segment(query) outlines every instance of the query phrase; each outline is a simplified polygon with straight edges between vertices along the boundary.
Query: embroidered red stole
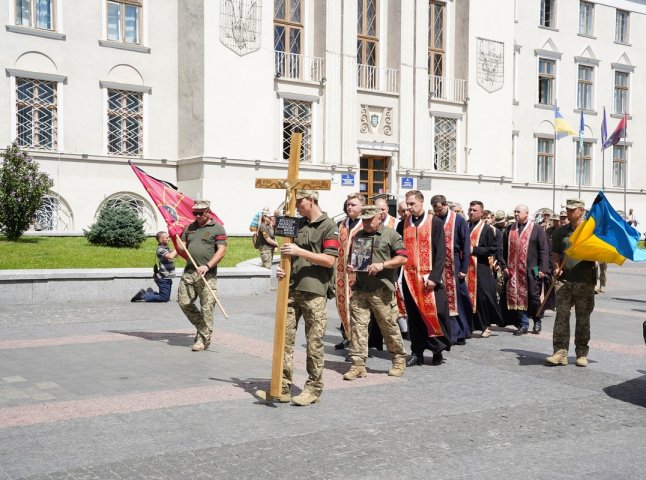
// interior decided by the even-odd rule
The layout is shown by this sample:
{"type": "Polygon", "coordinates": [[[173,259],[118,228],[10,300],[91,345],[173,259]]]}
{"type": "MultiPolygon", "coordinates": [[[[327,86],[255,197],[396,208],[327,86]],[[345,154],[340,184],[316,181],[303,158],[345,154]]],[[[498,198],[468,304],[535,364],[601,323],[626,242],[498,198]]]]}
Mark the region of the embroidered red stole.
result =
{"type": "Polygon", "coordinates": [[[355,226],[350,230],[349,225],[350,218],[346,218],[339,226],[339,244],[337,265],[336,286],[336,299],[337,309],[347,338],[350,339],[351,335],[350,320],[350,301],[352,294],[352,287],[356,280],[356,273],[348,273],[346,268],[348,260],[348,256],[352,246],[353,239],[357,232],[363,229],[360,219],[355,226]]]}
{"type": "Polygon", "coordinates": [[[423,286],[423,277],[431,273],[432,263],[431,217],[427,215],[417,228],[412,222],[412,216],[406,219],[403,238],[408,258],[403,268],[403,274],[408,287],[422,319],[426,325],[429,337],[442,336],[443,332],[438,317],[434,291],[423,286]]]}
{"type": "MultiPolygon", "coordinates": [[[[477,303],[477,256],[472,254],[470,258],[466,281],[472,306],[473,306],[473,313],[476,313],[477,303]]],[[[471,249],[478,246],[481,234],[484,228],[485,222],[481,219],[478,224],[473,229],[470,234],[470,241],[471,249]]]]}
{"type": "Polygon", "coordinates": [[[393,229],[395,229],[396,225],[396,218],[392,216],[388,215],[388,216],[383,223],[383,225],[393,229]]]}
{"type": "Polygon", "coordinates": [[[535,224],[533,221],[528,221],[520,236],[518,233],[518,225],[514,225],[509,232],[508,245],[508,258],[507,267],[509,271],[509,278],[507,284],[507,305],[509,310],[528,310],[528,291],[527,260],[530,237],[535,224]]]}
{"type": "Polygon", "coordinates": [[[447,300],[449,308],[449,312],[451,316],[458,316],[457,295],[457,281],[455,269],[454,252],[454,245],[456,213],[449,209],[445,220],[444,227],[446,243],[446,263],[443,275],[447,300]]]}

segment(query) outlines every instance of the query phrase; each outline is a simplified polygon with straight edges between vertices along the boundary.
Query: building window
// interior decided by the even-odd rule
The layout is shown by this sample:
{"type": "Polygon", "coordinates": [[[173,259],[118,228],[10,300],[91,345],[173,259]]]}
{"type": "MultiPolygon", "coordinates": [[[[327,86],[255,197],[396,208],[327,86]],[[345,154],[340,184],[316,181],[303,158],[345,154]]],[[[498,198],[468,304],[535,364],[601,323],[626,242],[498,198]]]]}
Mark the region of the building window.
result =
{"type": "Polygon", "coordinates": [[[554,140],[550,139],[539,138],[537,144],[537,172],[536,177],[538,183],[548,183],[552,181],[553,176],[554,140]]]}
{"type": "Polygon", "coordinates": [[[556,28],[556,15],[555,6],[556,0],[541,0],[540,7],[540,26],[550,28],[556,28]]]}
{"type": "Polygon", "coordinates": [[[593,67],[589,66],[579,65],[578,70],[577,104],[578,109],[592,110],[593,77],[593,67]]]}
{"type": "Polygon", "coordinates": [[[57,148],[57,82],[43,81],[21,78],[16,78],[16,95],[17,129],[16,136],[17,142],[20,146],[35,149],[52,150],[57,148]]]}
{"type": "Polygon", "coordinates": [[[301,0],[274,0],[274,39],[275,61],[275,70],[277,75],[289,78],[301,78],[301,59],[303,35],[303,9],[301,0]]]}
{"type": "Polygon", "coordinates": [[[302,162],[312,162],[312,102],[284,99],[283,114],[283,159],[288,161],[290,152],[291,138],[292,133],[301,131],[302,135],[301,154],[300,158],[302,162]]]}
{"type": "Polygon", "coordinates": [[[444,77],[445,42],[445,15],[446,3],[431,0],[429,6],[428,52],[428,69],[429,75],[444,77]]]}
{"type": "Polygon", "coordinates": [[[457,140],[457,123],[456,119],[450,118],[436,117],[434,131],[434,167],[436,171],[449,172],[457,172],[456,146],[457,140]]]}
{"type": "Polygon", "coordinates": [[[613,166],[612,183],[613,187],[624,187],[626,180],[626,147],[622,145],[614,145],[613,148],[613,166]]]}
{"type": "Polygon", "coordinates": [[[541,58],[539,60],[539,76],[538,80],[539,100],[539,104],[552,105],[554,101],[555,69],[556,65],[555,61],[541,58]]]}
{"type": "Polygon", "coordinates": [[[592,142],[582,142],[579,147],[579,151],[577,155],[576,164],[576,181],[582,185],[591,185],[591,176],[592,154],[592,142]]]}
{"type": "Polygon", "coordinates": [[[15,24],[26,27],[50,30],[54,30],[54,20],[55,0],[15,0],[16,8],[15,24]]]}
{"type": "Polygon", "coordinates": [[[33,229],[38,231],[42,230],[53,231],[71,231],[73,228],[73,216],[69,207],[65,201],[60,197],[52,192],[49,192],[42,197],[41,205],[34,215],[33,229]]]}
{"type": "Polygon", "coordinates": [[[120,90],[108,89],[107,93],[108,97],[108,138],[107,142],[109,154],[123,156],[143,156],[143,94],[139,92],[124,91],[120,90]]]}
{"type": "Polygon", "coordinates": [[[142,0],[107,0],[107,39],[111,41],[134,44],[141,44],[141,38],[142,0]]]}
{"type": "Polygon", "coordinates": [[[616,22],[615,37],[615,41],[621,43],[629,43],[629,12],[621,10],[616,10],[616,22]]]}
{"type": "Polygon", "coordinates": [[[358,35],[357,42],[357,63],[360,65],[377,66],[377,48],[378,44],[377,29],[377,0],[358,0],[358,16],[357,31],[358,35]]]}
{"type": "Polygon", "coordinates": [[[95,214],[95,219],[97,219],[101,211],[105,208],[109,208],[113,209],[123,207],[131,209],[138,217],[144,221],[143,227],[146,232],[155,232],[158,230],[155,213],[149,204],[143,198],[133,193],[123,192],[112,195],[104,200],[100,205],[95,214]]]}
{"type": "Polygon", "coordinates": [[[592,36],[594,32],[594,4],[587,2],[581,1],[579,5],[579,34],[592,36]]]}
{"type": "Polygon", "coordinates": [[[366,195],[369,199],[376,195],[388,192],[389,159],[386,157],[376,157],[362,156],[360,159],[360,183],[359,188],[360,192],[366,195]]]}
{"type": "Polygon", "coordinates": [[[628,113],[629,76],[629,73],[619,71],[615,71],[614,96],[614,114],[621,114],[628,113]]]}

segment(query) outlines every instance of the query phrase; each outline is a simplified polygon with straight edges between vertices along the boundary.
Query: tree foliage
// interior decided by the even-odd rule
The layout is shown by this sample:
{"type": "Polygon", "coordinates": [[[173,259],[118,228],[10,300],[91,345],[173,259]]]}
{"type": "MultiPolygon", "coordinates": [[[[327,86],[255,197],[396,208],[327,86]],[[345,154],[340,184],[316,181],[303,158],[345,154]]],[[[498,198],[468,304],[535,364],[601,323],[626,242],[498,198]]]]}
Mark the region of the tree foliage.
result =
{"type": "Polygon", "coordinates": [[[39,165],[27,154],[20,149],[17,144],[13,143],[1,154],[3,161],[0,171],[0,232],[7,236],[7,240],[16,241],[28,228],[33,219],[35,213],[41,205],[43,197],[53,185],[53,181],[49,175],[39,171],[39,165]]]}
{"type": "Polygon", "coordinates": [[[144,220],[140,219],[134,211],[124,205],[117,207],[104,207],[100,212],[97,221],[91,226],[89,230],[84,230],[84,234],[91,244],[115,247],[139,248],[145,239],[144,224],[144,220]]]}

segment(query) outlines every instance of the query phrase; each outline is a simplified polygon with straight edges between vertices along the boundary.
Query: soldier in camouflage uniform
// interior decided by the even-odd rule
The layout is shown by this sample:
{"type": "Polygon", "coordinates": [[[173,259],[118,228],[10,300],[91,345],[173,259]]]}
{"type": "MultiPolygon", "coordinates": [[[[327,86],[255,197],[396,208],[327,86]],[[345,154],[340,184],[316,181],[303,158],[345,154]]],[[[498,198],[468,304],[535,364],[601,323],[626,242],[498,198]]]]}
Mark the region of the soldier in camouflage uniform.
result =
{"type": "MultiPolygon", "coordinates": [[[[322,375],[324,363],[323,337],[327,326],[327,313],[326,308],[328,289],[332,280],[339,245],[337,225],[318,206],[318,192],[309,190],[299,190],[296,195],[296,207],[302,217],[299,224],[298,236],[293,243],[284,244],[281,248],[281,254],[293,256],[286,321],[284,359],[281,395],[277,398],[270,397],[269,392],[258,390],[255,395],[262,400],[284,402],[292,401],[294,405],[304,406],[319,402],[323,387],[322,375]],[[291,398],[291,388],[293,377],[293,359],[295,339],[298,322],[302,315],[305,327],[307,357],[306,364],[308,379],[301,394],[291,398]]],[[[286,273],[278,266],[277,276],[282,279],[286,273]]]]}
{"type": "MultiPolygon", "coordinates": [[[[343,376],[346,381],[366,376],[365,362],[368,355],[368,328],[371,312],[374,313],[378,326],[382,333],[388,350],[392,356],[393,366],[387,374],[391,376],[402,376],[406,365],[406,355],[401,334],[397,323],[398,311],[394,293],[395,271],[406,263],[407,257],[401,236],[394,230],[383,225],[381,219],[381,210],[376,206],[364,206],[359,217],[363,223],[363,229],[356,233],[353,243],[371,241],[372,259],[366,271],[356,271],[356,282],[353,286],[353,295],[350,302],[351,332],[349,355],[352,362],[351,369],[343,376]]],[[[355,271],[355,266],[349,261],[348,270],[355,271]]],[[[354,258],[354,250],[350,255],[350,260],[354,258]]]]}
{"type": "Polygon", "coordinates": [[[553,341],[554,353],[546,358],[546,364],[551,365],[568,365],[568,349],[570,338],[570,327],[569,323],[571,308],[575,306],[576,323],[574,339],[577,366],[584,367],[588,364],[587,356],[589,349],[588,345],[590,338],[590,316],[594,308],[594,303],[596,280],[596,266],[594,261],[573,261],[567,260],[562,271],[559,267],[564,257],[564,252],[567,247],[568,239],[584,219],[585,205],[581,199],[568,199],[566,203],[567,215],[569,223],[560,227],[554,232],[552,250],[552,260],[556,277],[563,282],[556,295],[556,315],[553,334],[553,341]]]}
{"type": "MultiPolygon", "coordinates": [[[[192,348],[193,352],[208,349],[213,329],[213,316],[216,303],[214,296],[210,293],[205,284],[206,281],[213,291],[217,293],[217,266],[224,256],[227,248],[227,237],[223,226],[214,221],[209,215],[210,209],[210,202],[206,200],[197,200],[193,207],[193,214],[196,220],[185,228],[181,235],[182,240],[196,264],[197,269],[189,260],[180,281],[178,296],[178,304],[191,323],[196,327],[197,333],[192,348]],[[194,304],[198,297],[200,301],[200,309],[194,304]]],[[[179,253],[182,254],[181,245],[179,253]]]]}

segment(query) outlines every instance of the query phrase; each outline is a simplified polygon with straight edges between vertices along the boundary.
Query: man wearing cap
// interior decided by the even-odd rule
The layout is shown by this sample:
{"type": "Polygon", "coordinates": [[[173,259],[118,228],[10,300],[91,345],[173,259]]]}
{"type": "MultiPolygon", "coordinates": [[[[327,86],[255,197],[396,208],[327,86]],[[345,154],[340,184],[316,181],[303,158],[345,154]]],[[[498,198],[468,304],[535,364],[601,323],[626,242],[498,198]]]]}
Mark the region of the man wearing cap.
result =
{"type": "Polygon", "coordinates": [[[178,302],[180,307],[189,320],[197,328],[197,334],[191,350],[200,351],[207,349],[211,341],[211,336],[213,329],[213,315],[216,302],[214,297],[208,289],[206,283],[210,286],[213,293],[217,293],[217,266],[225,255],[227,247],[227,236],[224,228],[209,216],[211,203],[207,200],[197,200],[193,206],[193,214],[196,220],[187,226],[180,236],[196,265],[189,261],[186,266],[180,281],[178,296],[178,302]],[[194,304],[198,297],[200,301],[200,309],[194,304]]]}
{"type": "Polygon", "coordinates": [[[271,268],[273,260],[274,251],[278,246],[274,236],[274,226],[272,213],[269,207],[265,207],[262,211],[262,215],[259,223],[255,246],[259,250],[262,266],[269,269],[271,268]]]}
{"type": "Polygon", "coordinates": [[[348,195],[346,199],[345,206],[346,218],[341,221],[338,226],[339,245],[338,256],[338,261],[336,267],[336,289],[335,287],[337,309],[341,322],[342,333],[344,338],[339,344],[335,345],[335,349],[343,349],[348,347],[349,343],[347,339],[350,328],[350,317],[349,310],[352,293],[352,287],[355,281],[355,273],[346,269],[350,249],[353,239],[357,232],[361,230],[362,226],[362,222],[358,219],[362,208],[366,202],[366,198],[361,192],[356,192],[348,195]]]}
{"type": "Polygon", "coordinates": [[[473,330],[480,330],[482,338],[489,338],[491,334],[490,325],[502,323],[502,319],[496,294],[496,281],[491,267],[492,261],[498,250],[498,245],[494,233],[494,228],[485,222],[482,217],[484,209],[483,203],[477,200],[469,202],[469,235],[471,254],[466,281],[473,311],[473,330]]]}
{"type": "Polygon", "coordinates": [[[562,209],[559,216],[560,226],[566,225],[569,222],[566,209],[562,209]]]}
{"type": "Polygon", "coordinates": [[[449,312],[442,279],[446,261],[446,246],[443,222],[439,218],[427,215],[424,208],[424,196],[419,190],[413,190],[406,193],[406,202],[409,208],[409,215],[397,226],[397,231],[403,238],[408,259],[402,270],[402,291],[407,314],[412,353],[407,361],[407,366],[424,365],[423,351],[427,349],[433,351],[432,365],[439,365],[443,363],[443,350],[450,350],[451,344],[450,338],[451,334],[449,312]]]}
{"type": "Polygon", "coordinates": [[[431,199],[431,204],[435,216],[442,220],[444,225],[446,252],[446,262],[444,270],[443,279],[451,320],[451,342],[458,345],[464,345],[467,338],[471,336],[471,328],[473,324],[472,307],[467,286],[465,282],[468,270],[471,252],[468,225],[462,216],[449,209],[445,195],[434,195],[431,199]]]}
{"type": "MultiPolygon", "coordinates": [[[[406,365],[406,354],[397,321],[398,312],[394,294],[395,286],[395,270],[406,263],[407,257],[401,236],[393,229],[383,225],[381,221],[382,215],[381,209],[376,206],[363,206],[360,216],[363,228],[354,236],[354,242],[371,242],[372,257],[366,271],[356,271],[356,280],[352,288],[353,294],[350,303],[351,333],[349,353],[352,364],[351,369],[343,376],[346,381],[366,376],[365,362],[368,355],[368,329],[371,313],[375,316],[376,322],[383,335],[388,350],[392,356],[392,367],[387,374],[391,376],[402,376],[406,365]]],[[[348,265],[348,270],[354,271],[353,265],[348,265]]]]}
{"type": "MultiPolygon", "coordinates": [[[[285,403],[291,400],[294,405],[304,406],[319,402],[323,387],[324,346],[323,341],[327,325],[327,313],[326,306],[329,287],[332,280],[339,246],[337,225],[318,206],[318,192],[311,190],[299,190],[296,194],[296,207],[301,217],[298,227],[298,234],[293,243],[282,244],[281,255],[292,255],[292,265],[289,290],[285,336],[284,363],[282,375],[282,391],[280,397],[272,399],[266,391],[257,391],[256,396],[263,400],[274,400],[285,403]],[[301,394],[291,398],[291,386],[293,382],[293,359],[296,331],[301,315],[305,323],[307,380],[301,394]]],[[[284,270],[278,266],[277,277],[284,278],[285,274],[284,270]]]]}
{"type": "Polygon", "coordinates": [[[542,329],[542,312],[537,312],[541,302],[540,297],[543,277],[550,273],[549,258],[549,248],[545,230],[529,218],[529,210],[527,206],[519,203],[515,208],[514,212],[516,223],[506,230],[503,242],[503,271],[507,280],[506,289],[506,297],[507,309],[513,323],[517,324],[518,328],[514,335],[519,336],[527,333],[529,329],[529,316],[534,320],[533,333],[538,334],[542,329]]]}
{"type": "Polygon", "coordinates": [[[569,238],[576,229],[584,220],[585,204],[581,199],[567,199],[566,207],[569,224],[559,227],[554,234],[551,256],[555,274],[562,284],[556,296],[556,313],[553,332],[553,343],[554,353],[546,358],[546,364],[551,365],[568,365],[568,348],[570,340],[570,318],[572,305],[574,306],[576,319],[574,340],[577,366],[586,367],[588,363],[587,357],[589,349],[590,331],[590,316],[594,308],[594,291],[596,284],[596,265],[594,261],[576,261],[569,258],[561,268],[569,242],[569,238]]]}

